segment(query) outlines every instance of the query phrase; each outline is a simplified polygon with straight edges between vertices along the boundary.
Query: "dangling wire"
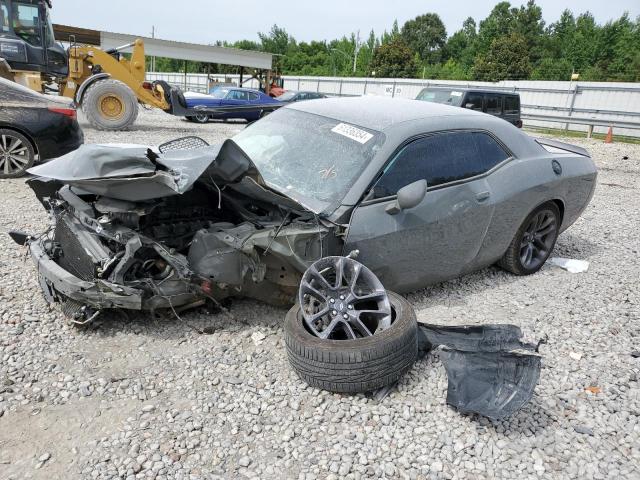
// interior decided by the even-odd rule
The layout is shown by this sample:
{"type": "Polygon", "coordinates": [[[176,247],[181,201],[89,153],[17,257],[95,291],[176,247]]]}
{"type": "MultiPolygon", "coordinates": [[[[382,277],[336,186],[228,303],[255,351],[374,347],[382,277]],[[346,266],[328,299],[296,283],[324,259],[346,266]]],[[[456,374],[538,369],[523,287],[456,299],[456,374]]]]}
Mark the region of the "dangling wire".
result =
{"type": "Polygon", "coordinates": [[[221,208],[221,204],[222,192],[221,190],[213,179],[209,173],[209,177],[211,181],[216,188],[218,192],[219,195],[218,206],[219,211],[221,208]]]}

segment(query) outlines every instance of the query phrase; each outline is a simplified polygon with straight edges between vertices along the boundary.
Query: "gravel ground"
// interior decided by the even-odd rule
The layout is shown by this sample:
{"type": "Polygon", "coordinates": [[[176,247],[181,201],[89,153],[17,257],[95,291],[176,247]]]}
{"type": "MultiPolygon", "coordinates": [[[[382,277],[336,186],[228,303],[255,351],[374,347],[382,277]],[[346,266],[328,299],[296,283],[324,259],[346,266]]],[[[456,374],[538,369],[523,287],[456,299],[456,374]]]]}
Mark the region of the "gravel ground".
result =
{"type": "MultiPolygon", "coordinates": [[[[86,330],[69,327],[57,308],[49,308],[40,295],[33,265],[5,234],[0,234],[0,478],[303,478],[640,478],[640,359],[634,357],[640,337],[638,228],[640,224],[640,146],[571,139],[591,151],[600,169],[599,186],[592,202],[580,220],[559,238],[555,254],[590,261],[589,272],[574,275],[550,265],[531,277],[516,278],[494,267],[408,295],[421,321],[446,324],[504,322],[519,324],[530,341],[548,335],[540,381],[530,405],[501,423],[458,414],[445,404],[446,374],[436,355],[419,361],[391,395],[379,403],[367,397],[338,395],[307,387],[288,367],[280,328],[285,311],[251,301],[235,301],[230,312],[238,321],[201,310],[185,314],[184,321],[109,318],[86,330]],[[187,323],[197,327],[214,326],[212,335],[198,335],[187,323]]],[[[158,112],[141,112],[135,131],[104,134],[84,125],[87,142],[160,143],[181,135],[197,134],[214,143],[242,129],[243,123],[193,125],[158,112]]],[[[16,227],[37,233],[47,225],[46,215],[22,180],[3,181],[0,190],[0,231],[16,227]]]]}

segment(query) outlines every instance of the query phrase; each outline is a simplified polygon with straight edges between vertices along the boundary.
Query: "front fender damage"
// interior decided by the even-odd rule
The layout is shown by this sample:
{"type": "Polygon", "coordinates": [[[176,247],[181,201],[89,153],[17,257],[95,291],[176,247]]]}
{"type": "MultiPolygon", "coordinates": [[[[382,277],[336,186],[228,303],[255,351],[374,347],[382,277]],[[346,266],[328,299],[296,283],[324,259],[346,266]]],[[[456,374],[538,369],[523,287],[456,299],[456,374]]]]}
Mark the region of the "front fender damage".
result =
{"type": "Polygon", "coordinates": [[[421,350],[425,353],[436,349],[447,373],[448,380],[447,403],[462,413],[469,414],[476,413],[494,420],[500,420],[509,416],[522,408],[532,397],[540,376],[541,360],[537,346],[521,341],[522,333],[519,327],[512,325],[442,326],[420,323],[421,350]]]}

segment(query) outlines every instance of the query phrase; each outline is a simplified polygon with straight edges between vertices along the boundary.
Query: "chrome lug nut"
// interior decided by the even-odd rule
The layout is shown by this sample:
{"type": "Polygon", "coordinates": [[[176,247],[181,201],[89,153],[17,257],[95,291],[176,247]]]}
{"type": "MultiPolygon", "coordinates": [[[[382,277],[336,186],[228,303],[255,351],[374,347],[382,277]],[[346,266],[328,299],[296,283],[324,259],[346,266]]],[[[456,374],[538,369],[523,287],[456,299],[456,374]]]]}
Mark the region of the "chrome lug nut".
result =
{"type": "Polygon", "coordinates": [[[340,295],[340,300],[344,300],[345,298],[345,296],[344,295],[340,295]]]}
{"type": "Polygon", "coordinates": [[[346,319],[350,318],[349,317],[348,314],[344,313],[346,314],[343,314],[343,318],[346,319]]]}
{"type": "Polygon", "coordinates": [[[335,303],[335,299],[334,298],[330,298],[329,301],[331,303],[335,303]]]}
{"type": "Polygon", "coordinates": [[[337,315],[338,312],[336,310],[332,310],[332,314],[333,316],[337,315]]]}
{"type": "Polygon", "coordinates": [[[351,305],[348,305],[348,309],[353,309],[353,305],[349,304],[351,305]]]}

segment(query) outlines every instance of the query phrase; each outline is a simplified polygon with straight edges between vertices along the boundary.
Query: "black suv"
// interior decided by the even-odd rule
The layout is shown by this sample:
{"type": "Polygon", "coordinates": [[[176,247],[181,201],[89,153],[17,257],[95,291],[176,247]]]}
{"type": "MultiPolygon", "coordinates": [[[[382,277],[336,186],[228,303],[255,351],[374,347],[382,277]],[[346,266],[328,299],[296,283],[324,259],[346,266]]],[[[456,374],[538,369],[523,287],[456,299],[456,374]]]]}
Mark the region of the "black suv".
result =
{"type": "Polygon", "coordinates": [[[520,129],[522,125],[520,103],[520,98],[518,93],[509,93],[498,91],[487,90],[468,88],[458,88],[456,85],[451,87],[428,87],[423,89],[415,99],[419,100],[433,102],[466,108],[483,112],[499,117],[511,123],[520,129]]]}

